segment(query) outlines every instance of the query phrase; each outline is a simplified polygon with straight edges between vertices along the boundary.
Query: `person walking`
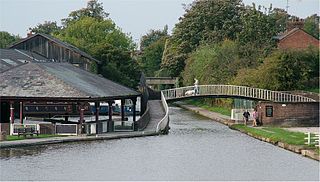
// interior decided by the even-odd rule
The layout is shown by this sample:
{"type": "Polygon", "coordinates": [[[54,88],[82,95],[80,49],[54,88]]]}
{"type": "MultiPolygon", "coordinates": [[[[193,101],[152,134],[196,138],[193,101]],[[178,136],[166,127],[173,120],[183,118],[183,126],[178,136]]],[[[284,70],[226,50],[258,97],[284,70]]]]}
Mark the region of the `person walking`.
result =
{"type": "Polygon", "coordinates": [[[199,88],[198,84],[199,86],[199,81],[195,78],[194,77],[195,82],[194,83],[194,93],[195,95],[199,94],[199,88]]]}
{"type": "Polygon", "coordinates": [[[254,111],[252,115],[253,117],[253,125],[251,126],[256,127],[257,125],[258,113],[255,108],[254,111]]]}
{"type": "Polygon", "coordinates": [[[247,109],[243,114],[244,118],[244,123],[246,126],[249,119],[250,114],[247,109]]]}

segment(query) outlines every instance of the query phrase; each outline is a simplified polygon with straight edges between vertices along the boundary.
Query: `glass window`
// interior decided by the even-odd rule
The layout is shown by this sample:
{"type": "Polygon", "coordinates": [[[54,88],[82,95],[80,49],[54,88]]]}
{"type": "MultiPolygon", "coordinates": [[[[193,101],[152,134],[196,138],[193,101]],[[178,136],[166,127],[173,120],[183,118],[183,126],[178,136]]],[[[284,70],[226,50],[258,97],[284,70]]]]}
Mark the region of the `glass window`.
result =
{"type": "Polygon", "coordinates": [[[266,117],[273,117],[273,106],[266,106],[266,117]]]}

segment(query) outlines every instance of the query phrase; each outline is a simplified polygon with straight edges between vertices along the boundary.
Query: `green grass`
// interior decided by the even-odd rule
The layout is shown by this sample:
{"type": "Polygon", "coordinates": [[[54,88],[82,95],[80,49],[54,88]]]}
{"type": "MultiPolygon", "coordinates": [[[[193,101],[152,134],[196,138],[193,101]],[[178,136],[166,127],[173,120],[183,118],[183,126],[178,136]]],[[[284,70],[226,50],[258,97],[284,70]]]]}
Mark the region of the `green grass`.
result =
{"type": "MultiPolygon", "coordinates": [[[[269,138],[274,141],[278,141],[289,144],[301,146],[305,145],[305,140],[303,139],[307,136],[304,133],[298,132],[289,131],[281,128],[271,127],[254,128],[246,126],[242,124],[234,124],[236,125],[232,125],[231,128],[239,129],[239,130],[248,132],[254,135],[260,136],[262,137],[269,138]]],[[[314,146],[310,146],[308,147],[314,148],[314,146]]]]}
{"type": "Polygon", "coordinates": [[[187,101],[183,101],[187,104],[189,104],[197,106],[210,111],[222,114],[222,115],[231,116],[231,109],[223,107],[215,106],[209,106],[209,105],[198,100],[185,100],[187,101]]]}
{"type": "Polygon", "coordinates": [[[309,88],[311,89],[306,89],[306,91],[313,92],[314,93],[318,93],[319,95],[320,91],[320,88],[309,88]]]}
{"type": "Polygon", "coordinates": [[[9,141],[22,140],[36,138],[42,138],[57,137],[63,137],[63,135],[54,135],[42,134],[38,136],[37,135],[33,135],[32,138],[29,134],[26,139],[24,136],[21,136],[19,137],[15,135],[8,135],[6,141],[9,141]]]}

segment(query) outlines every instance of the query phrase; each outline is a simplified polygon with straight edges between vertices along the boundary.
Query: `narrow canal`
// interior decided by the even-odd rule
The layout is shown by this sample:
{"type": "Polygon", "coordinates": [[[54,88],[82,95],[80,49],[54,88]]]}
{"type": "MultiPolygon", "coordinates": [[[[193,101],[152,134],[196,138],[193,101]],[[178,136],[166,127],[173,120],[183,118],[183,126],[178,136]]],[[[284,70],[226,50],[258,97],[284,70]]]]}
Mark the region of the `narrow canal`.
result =
{"type": "Polygon", "coordinates": [[[319,181],[319,162],[312,160],[263,142],[256,140],[236,131],[231,130],[225,126],[176,107],[170,107],[171,129],[169,135],[140,138],[123,139],[119,140],[86,142],[41,146],[26,148],[1,150],[0,159],[1,171],[0,180],[121,180],[300,180],[310,180],[319,181]]]}

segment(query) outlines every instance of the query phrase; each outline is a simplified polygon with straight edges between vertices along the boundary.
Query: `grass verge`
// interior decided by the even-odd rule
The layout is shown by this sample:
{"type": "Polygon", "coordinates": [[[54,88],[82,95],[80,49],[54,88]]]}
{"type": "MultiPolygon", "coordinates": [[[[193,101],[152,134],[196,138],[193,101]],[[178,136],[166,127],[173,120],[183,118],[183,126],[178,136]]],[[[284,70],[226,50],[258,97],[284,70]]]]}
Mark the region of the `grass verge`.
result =
{"type": "Polygon", "coordinates": [[[39,134],[41,135],[36,136],[38,135],[33,135],[32,138],[29,134],[26,138],[23,136],[17,137],[19,136],[13,135],[8,135],[6,141],[10,141],[21,140],[29,139],[38,138],[43,138],[58,137],[65,137],[62,135],[53,135],[43,134],[39,134]]]}
{"type": "Polygon", "coordinates": [[[202,102],[198,100],[185,100],[187,101],[183,101],[187,104],[193,105],[210,111],[222,114],[222,115],[231,116],[231,109],[223,107],[215,106],[210,106],[205,103],[202,102]]]}
{"type": "MultiPolygon", "coordinates": [[[[270,138],[272,141],[277,142],[282,142],[287,144],[299,146],[307,149],[311,149],[316,151],[319,155],[319,148],[315,147],[313,143],[313,145],[305,145],[305,139],[303,139],[307,136],[303,133],[301,132],[295,132],[286,130],[281,128],[271,127],[263,127],[255,128],[246,126],[242,124],[235,124],[231,126],[230,127],[230,128],[237,129],[241,131],[246,133],[250,133],[255,136],[258,136],[266,138],[270,138]]],[[[316,135],[312,134],[311,136],[313,137],[316,135]]]]}

